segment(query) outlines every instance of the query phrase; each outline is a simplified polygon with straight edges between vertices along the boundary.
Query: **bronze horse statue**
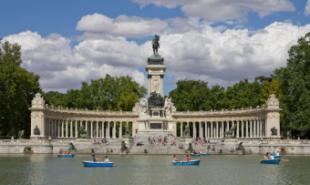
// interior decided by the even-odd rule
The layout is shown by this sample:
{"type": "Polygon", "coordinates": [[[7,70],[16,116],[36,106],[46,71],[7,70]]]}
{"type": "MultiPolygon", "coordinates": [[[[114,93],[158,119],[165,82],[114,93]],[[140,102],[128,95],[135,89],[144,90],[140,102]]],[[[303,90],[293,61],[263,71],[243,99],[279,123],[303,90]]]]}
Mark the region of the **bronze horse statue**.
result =
{"type": "Polygon", "coordinates": [[[152,42],[152,46],[154,55],[158,53],[158,48],[160,47],[159,40],[160,39],[159,35],[156,34],[153,39],[152,42]]]}

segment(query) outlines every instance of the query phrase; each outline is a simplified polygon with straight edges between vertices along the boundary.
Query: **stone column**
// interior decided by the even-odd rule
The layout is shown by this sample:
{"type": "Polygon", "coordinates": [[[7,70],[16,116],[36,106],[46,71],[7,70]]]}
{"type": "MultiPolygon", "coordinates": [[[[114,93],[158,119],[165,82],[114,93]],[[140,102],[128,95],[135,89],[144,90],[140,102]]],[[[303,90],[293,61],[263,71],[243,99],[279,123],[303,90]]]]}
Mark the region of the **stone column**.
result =
{"type": "Polygon", "coordinates": [[[89,126],[88,122],[90,121],[86,120],[85,123],[85,130],[87,134],[87,137],[90,136],[88,126],[89,126]]]}
{"type": "Polygon", "coordinates": [[[112,137],[115,138],[116,138],[116,122],[113,122],[113,126],[112,137]]]}
{"type": "Polygon", "coordinates": [[[110,121],[108,121],[107,128],[107,138],[110,138],[110,121]]]}
{"type": "Polygon", "coordinates": [[[104,123],[105,122],[101,121],[101,138],[104,138],[104,123]]]}
{"type": "Polygon", "coordinates": [[[215,122],[216,126],[216,138],[220,138],[220,132],[219,134],[220,130],[220,124],[217,120],[217,122],[215,122]]]}
{"type": "Polygon", "coordinates": [[[223,138],[224,138],[224,123],[225,122],[221,121],[219,122],[221,126],[220,131],[220,137],[223,138]]]}
{"type": "Polygon", "coordinates": [[[253,133],[254,135],[253,130],[254,124],[254,120],[251,120],[250,123],[250,138],[253,138],[253,133]]]}
{"type": "Polygon", "coordinates": [[[257,138],[257,119],[255,119],[254,122],[254,137],[257,138]]]}
{"type": "Polygon", "coordinates": [[[237,124],[236,137],[237,138],[239,138],[239,127],[240,121],[238,119],[237,124]]]}
{"type": "Polygon", "coordinates": [[[261,137],[261,119],[258,119],[258,137],[261,137]]]}
{"type": "Polygon", "coordinates": [[[61,130],[60,120],[57,120],[57,137],[60,138],[61,134],[60,130],[61,130]]]}
{"type": "Polygon", "coordinates": [[[99,138],[99,124],[97,120],[96,123],[96,138],[99,138]]]}
{"type": "Polygon", "coordinates": [[[183,137],[183,122],[180,122],[180,137],[183,137]]]}
{"type": "Polygon", "coordinates": [[[61,124],[60,122],[61,128],[60,126],[61,132],[61,138],[65,137],[64,136],[64,120],[61,120],[61,124]]]}
{"type": "Polygon", "coordinates": [[[196,138],[196,127],[195,122],[192,122],[193,127],[192,125],[193,130],[192,135],[193,133],[193,138],[196,138]]]}
{"type": "Polygon", "coordinates": [[[214,138],[214,127],[213,123],[215,122],[211,121],[213,122],[210,122],[210,132],[211,130],[210,134],[210,138],[214,138]]]}
{"type": "Polygon", "coordinates": [[[122,130],[123,126],[123,122],[120,122],[120,138],[122,138],[123,132],[123,128],[122,130]]]}
{"type": "Polygon", "coordinates": [[[207,127],[207,121],[204,122],[205,138],[208,138],[207,127]]]}
{"type": "Polygon", "coordinates": [[[93,121],[90,121],[90,138],[93,138],[93,121]]]}

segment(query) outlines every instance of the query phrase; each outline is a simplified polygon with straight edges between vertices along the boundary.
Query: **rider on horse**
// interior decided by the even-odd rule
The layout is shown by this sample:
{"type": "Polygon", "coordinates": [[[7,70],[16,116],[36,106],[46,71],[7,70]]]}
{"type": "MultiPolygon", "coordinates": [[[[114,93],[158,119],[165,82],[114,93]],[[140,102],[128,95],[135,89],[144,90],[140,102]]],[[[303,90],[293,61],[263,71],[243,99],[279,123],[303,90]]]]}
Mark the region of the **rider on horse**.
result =
{"type": "Polygon", "coordinates": [[[155,34],[155,36],[153,40],[152,41],[152,45],[154,56],[157,52],[158,54],[158,48],[160,47],[159,40],[160,39],[159,35],[155,34]]]}

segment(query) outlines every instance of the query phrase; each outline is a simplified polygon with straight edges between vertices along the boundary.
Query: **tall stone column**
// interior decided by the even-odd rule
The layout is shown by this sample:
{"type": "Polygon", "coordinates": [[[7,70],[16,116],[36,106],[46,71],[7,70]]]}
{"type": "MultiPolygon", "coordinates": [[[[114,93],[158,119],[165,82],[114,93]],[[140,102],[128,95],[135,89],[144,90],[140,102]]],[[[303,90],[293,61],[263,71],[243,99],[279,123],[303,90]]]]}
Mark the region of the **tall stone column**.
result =
{"type": "Polygon", "coordinates": [[[101,121],[101,138],[104,138],[104,121],[101,121]]]}
{"type": "Polygon", "coordinates": [[[183,137],[183,122],[180,122],[180,137],[183,137]]]}
{"type": "Polygon", "coordinates": [[[220,138],[220,134],[219,131],[220,131],[219,128],[220,130],[219,126],[219,122],[217,120],[216,125],[216,138],[220,138]]]}
{"type": "Polygon", "coordinates": [[[263,135],[260,134],[262,134],[261,123],[261,119],[259,119],[258,122],[258,136],[259,138],[263,135]]]}
{"type": "Polygon", "coordinates": [[[239,138],[239,123],[240,123],[238,119],[236,122],[237,126],[236,124],[236,138],[239,138]]]}
{"type": "Polygon", "coordinates": [[[120,121],[119,124],[119,138],[122,138],[122,133],[123,135],[122,130],[122,121],[120,121]]]}
{"type": "Polygon", "coordinates": [[[108,121],[107,128],[107,138],[110,138],[110,121],[108,121]]]}
{"type": "Polygon", "coordinates": [[[93,121],[90,121],[90,138],[93,138],[93,121]]]}
{"type": "Polygon", "coordinates": [[[96,125],[96,138],[99,138],[99,127],[98,129],[99,125],[98,121],[95,121],[96,125]]]}
{"type": "Polygon", "coordinates": [[[254,137],[257,138],[257,119],[255,119],[254,122],[254,137]]]}
{"type": "Polygon", "coordinates": [[[214,121],[213,121],[211,122],[210,123],[210,138],[212,138],[213,140],[214,136],[214,121]]]}
{"type": "Polygon", "coordinates": [[[78,138],[78,120],[75,120],[75,138],[78,138]]]}
{"type": "Polygon", "coordinates": [[[207,129],[207,121],[204,122],[205,138],[208,138],[207,129]]]}
{"type": "Polygon", "coordinates": [[[66,120],[62,119],[61,122],[61,138],[64,138],[65,137],[64,133],[65,135],[65,130],[64,132],[65,128],[65,122],[64,121],[66,120]]]}
{"type": "Polygon", "coordinates": [[[90,136],[88,126],[89,126],[88,122],[90,121],[86,120],[85,121],[85,130],[87,134],[87,138],[88,137],[90,136]]]}

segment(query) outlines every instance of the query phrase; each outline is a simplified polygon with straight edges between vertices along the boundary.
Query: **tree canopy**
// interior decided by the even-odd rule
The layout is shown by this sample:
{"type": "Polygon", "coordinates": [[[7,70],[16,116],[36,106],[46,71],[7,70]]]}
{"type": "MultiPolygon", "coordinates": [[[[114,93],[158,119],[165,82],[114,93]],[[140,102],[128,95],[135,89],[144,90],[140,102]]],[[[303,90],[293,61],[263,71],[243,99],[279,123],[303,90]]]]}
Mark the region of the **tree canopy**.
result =
{"type": "Polygon", "coordinates": [[[210,110],[233,109],[249,107],[254,107],[259,106],[264,104],[271,93],[278,93],[277,91],[272,89],[278,89],[276,82],[274,80],[268,81],[260,81],[256,80],[250,83],[248,80],[242,80],[235,84],[226,88],[216,85],[212,87],[208,87],[208,83],[203,81],[186,80],[182,80],[177,82],[177,88],[170,92],[170,95],[174,104],[179,111],[183,111],[190,110],[188,111],[210,110]]]}
{"type": "Polygon", "coordinates": [[[138,100],[145,95],[146,91],[144,87],[142,87],[128,76],[120,77],[113,77],[107,74],[103,79],[93,80],[89,83],[85,82],[82,83],[82,88],[74,90],[70,90],[65,94],[57,92],[47,92],[44,96],[48,104],[73,108],[99,109],[102,110],[112,110],[116,111],[120,110],[127,111],[131,111],[133,107],[138,100]]]}
{"type": "Polygon", "coordinates": [[[5,41],[0,49],[0,108],[0,136],[4,137],[13,136],[18,136],[18,132],[24,132],[25,135],[29,135],[30,131],[30,113],[29,108],[31,105],[31,101],[34,96],[36,92],[40,91],[39,81],[39,77],[30,72],[29,72],[20,66],[22,61],[21,58],[20,46],[16,44],[11,44],[5,41]]]}
{"type": "Polygon", "coordinates": [[[304,138],[310,138],[310,41],[310,32],[303,37],[299,39],[297,44],[291,47],[289,51],[289,57],[287,62],[287,66],[279,69],[275,71],[275,77],[279,82],[281,94],[280,99],[280,104],[282,109],[281,122],[282,130],[287,131],[284,133],[293,136],[298,136],[304,138]]]}

